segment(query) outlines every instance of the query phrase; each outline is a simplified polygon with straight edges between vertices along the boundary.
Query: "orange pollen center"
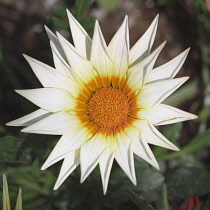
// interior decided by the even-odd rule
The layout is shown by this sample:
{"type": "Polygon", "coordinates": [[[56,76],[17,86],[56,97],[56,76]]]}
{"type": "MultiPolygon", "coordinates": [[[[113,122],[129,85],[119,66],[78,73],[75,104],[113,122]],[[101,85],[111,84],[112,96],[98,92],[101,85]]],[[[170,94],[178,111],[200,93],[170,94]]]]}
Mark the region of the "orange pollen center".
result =
{"type": "Polygon", "coordinates": [[[129,112],[129,105],[127,97],[123,94],[121,90],[110,87],[108,88],[102,88],[98,90],[91,96],[89,101],[87,104],[87,113],[92,121],[98,126],[102,128],[106,128],[110,129],[118,127],[118,126],[127,121],[129,112]]]}

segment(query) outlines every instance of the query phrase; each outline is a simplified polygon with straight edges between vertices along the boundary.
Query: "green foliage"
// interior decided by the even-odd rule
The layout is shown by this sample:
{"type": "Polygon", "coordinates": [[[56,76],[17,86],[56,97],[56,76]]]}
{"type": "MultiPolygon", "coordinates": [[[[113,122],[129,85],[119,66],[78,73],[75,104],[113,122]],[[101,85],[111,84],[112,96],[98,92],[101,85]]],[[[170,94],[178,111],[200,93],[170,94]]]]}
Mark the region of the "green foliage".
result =
{"type": "Polygon", "coordinates": [[[19,150],[21,146],[24,141],[24,139],[17,138],[13,136],[5,136],[1,138],[0,139],[0,162],[9,163],[13,163],[21,161],[22,160],[17,159],[17,157],[18,153],[23,152],[19,150]]]}
{"type": "Polygon", "coordinates": [[[169,189],[169,196],[171,196],[176,199],[182,199],[198,195],[203,195],[209,193],[210,193],[210,187],[209,189],[210,183],[210,172],[206,171],[201,168],[187,167],[183,168],[178,169],[169,176],[168,185],[169,189]]]}

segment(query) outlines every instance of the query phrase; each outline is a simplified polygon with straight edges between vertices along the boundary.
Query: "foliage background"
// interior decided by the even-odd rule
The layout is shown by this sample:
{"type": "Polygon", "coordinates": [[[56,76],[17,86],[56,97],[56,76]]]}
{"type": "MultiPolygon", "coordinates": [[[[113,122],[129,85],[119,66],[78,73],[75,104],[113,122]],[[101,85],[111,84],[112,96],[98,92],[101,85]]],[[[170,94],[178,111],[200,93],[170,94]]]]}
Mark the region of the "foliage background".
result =
{"type": "Polygon", "coordinates": [[[0,105],[0,174],[6,173],[8,179],[11,201],[14,207],[19,185],[23,190],[23,203],[24,209],[36,210],[40,209],[71,210],[105,210],[118,209],[122,210],[149,209],[183,209],[187,209],[190,201],[195,196],[199,196],[199,204],[202,209],[206,210],[210,209],[210,169],[209,165],[210,157],[210,119],[210,74],[209,70],[210,62],[210,0],[196,0],[95,0],[67,0],[63,1],[55,0],[46,0],[42,1],[36,0],[0,0],[0,7],[0,105]],[[55,136],[25,134],[20,132],[20,127],[6,127],[5,123],[34,111],[36,107],[15,93],[14,89],[36,88],[41,86],[29,66],[23,58],[22,52],[53,66],[48,39],[43,27],[44,23],[53,30],[59,30],[71,41],[65,8],[69,9],[91,35],[95,18],[100,21],[107,44],[127,13],[129,18],[130,36],[131,46],[135,43],[147,28],[158,12],[160,17],[157,35],[153,49],[163,41],[169,41],[155,65],[159,65],[176,56],[187,47],[191,47],[190,53],[178,76],[190,76],[190,80],[171,96],[166,102],[187,111],[198,115],[200,119],[168,126],[161,126],[160,130],[164,135],[181,148],[181,152],[171,152],[161,148],[153,147],[153,151],[161,166],[161,171],[156,170],[136,157],[135,161],[138,186],[133,186],[115,162],[112,171],[107,196],[102,195],[102,189],[99,171],[97,167],[83,184],[79,184],[80,174],[79,167],[56,192],[52,190],[61,165],[60,161],[45,171],[41,171],[40,169],[59,137],[55,136]]]}

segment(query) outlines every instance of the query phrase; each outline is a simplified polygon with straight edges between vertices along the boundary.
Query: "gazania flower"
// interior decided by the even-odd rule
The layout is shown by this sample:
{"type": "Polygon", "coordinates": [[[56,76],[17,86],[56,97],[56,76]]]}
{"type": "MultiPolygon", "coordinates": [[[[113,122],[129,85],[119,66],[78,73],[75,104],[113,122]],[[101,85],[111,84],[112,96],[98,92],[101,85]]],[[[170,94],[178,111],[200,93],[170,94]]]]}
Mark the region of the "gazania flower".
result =
{"type": "Polygon", "coordinates": [[[128,20],[127,16],[107,47],[98,22],[96,21],[92,40],[75,18],[67,10],[74,46],[70,43],[59,33],[54,34],[46,27],[54,59],[55,69],[26,55],[26,59],[44,88],[28,90],[17,90],[15,91],[41,108],[36,111],[7,124],[17,126],[27,126],[21,131],[31,133],[62,135],[59,141],[42,167],[42,170],[63,159],[63,163],[57,180],[54,189],[57,189],[79,164],[81,168],[81,181],[82,183],[99,163],[104,193],[106,193],[110,172],[115,158],[119,165],[134,184],[136,184],[136,179],[134,165],[134,154],[143,159],[153,166],[158,169],[158,164],[148,144],[152,144],[174,150],[180,150],[162,135],[154,126],[169,124],[196,118],[196,116],[167,105],[161,104],[165,99],[186,81],[189,77],[174,78],[181,67],[188,53],[189,48],[172,60],[161,66],[153,68],[155,62],[165,43],[165,41],[150,54],[155,37],[158,20],[158,15],[154,20],[146,32],[130,50],[129,41],[128,20]]]}
{"type": "MultiPolygon", "coordinates": [[[[5,174],[3,176],[3,200],[2,198],[3,203],[2,210],[11,210],[10,204],[9,193],[7,181],[5,174]]],[[[19,190],[19,191],[16,204],[15,210],[22,210],[22,191],[20,187],[19,190]]]]}

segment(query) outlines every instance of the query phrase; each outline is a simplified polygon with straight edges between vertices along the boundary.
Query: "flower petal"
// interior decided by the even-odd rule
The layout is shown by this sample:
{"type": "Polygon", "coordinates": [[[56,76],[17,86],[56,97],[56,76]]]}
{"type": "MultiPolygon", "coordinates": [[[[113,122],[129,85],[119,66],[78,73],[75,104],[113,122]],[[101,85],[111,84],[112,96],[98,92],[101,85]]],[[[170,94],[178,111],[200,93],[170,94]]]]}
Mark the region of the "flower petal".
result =
{"type": "Polygon", "coordinates": [[[79,155],[80,153],[78,149],[77,151],[71,152],[67,155],[66,156],[64,160],[58,177],[54,187],[54,190],[57,190],[60,186],[66,179],[76,168],[79,164],[80,160],[79,159],[79,155]]]}
{"type": "Polygon", "coordinates": [[[148,120],[151,124],[156,125],[163,125],[175,123],[193,119],[196,119],[197,117],[196,115],[189,113],[173,107],[166,105],[162,104],[158,104],[150,109],[141,109],[138,113],[138,118],[148,120]]]}
{"type": "Polygon", "coordinates": [[[133,150],[134,153],[138,156],[143,159],[156,168],[158,168],[158,164],[156,160],[153,155],[151,157],[151,152],[149,151],[148,153],[148,150],[150,150],[149,146],[144,144],[148,144],[144,142],[143,141],[141,137],[140,129],[137,127],[133,126],[129,126],[125,131],[126,135],[130,137],[133,150]]]}
{"type": "Polygon", "coordinates": [[[59,73],[53,68],[41,62],[26,55],[24,55],[24,56],[30,65],[35,74],[43,86],[45,87],[62,88],[66,90],[74,96],[77,97],[80,92],[80,88],[79,87],[74,80],[70,79],[70,78],[63,75],[59,73]]]}
{"type": "MultiPolygon", "coordinates": [[[[115,152],[115,147],[112,146],[112,144],[107,143],[108,145],[104,152],[101,155],[99,161],[100,170],[101,174],[103,189],[104,194],[106,194],[109,179],[112,166],[114,158],[115,152]]],[[[108,136],[107,137],[107,142],[110,142],[110,140],[113,140],[113,136],[112,138],[108,136]]]]}
{"type": "Polygon", "coordinates": [[[158,22],[159,15],[157,15],[150,26],[147,30],[143,35],[136,43],[131,49],[129,55],[129,64],[132,65],[140,61],[149,55],[151,49],[153,44],[156,33],[158,22]]]}
{"type": "Polygon", "coordinates": [[[150,55],[135,65],[129,68],[127,76],[127,83],[132,90],[134,90],[141,89],[144,85],[145,84],[150,73],[159,54],[164,46],[165,46],[166,42],[163,42],[160,46],[155,49],[150,55]]]}
{"type": "Polygon", "coordinates": [[[80,129],[71,129],[71,133],[68,135],[63,135],[58,142],[45,162],[42,167],[41,170],[44,170],[53,164],[59,161],[65,157],[66,157],[67,154],[80,148],[81,144],[85,142],[90,136],[90,134],[84,127],[80,129]]]}
{"type": "MultiPolygon", "coordinates": [[[[116,33],[112,39],[108,46],[108,51],[110,56],[113,61],[113,65],[114,77],[118,77],[120,79],[124,78],[128,69],[128,60],[129,44],[129,40],[128,21],[128,17],[126,16],[121,26],[116,33]]],[[[112,81],[112,83],[114,87],[117,87],[119,85],[120,81],[120,80],[116,82],[119,84],[113,84],[116,81],[112,81]]]]}
{"type": "Polygon", "coordinates": [[[22,132],[33,133],[45,134],[60,135],[70,135],[73,131],[77,130],[77,133],[81,128],[82,130],[83,125],[78,118],[78,117],[67,112],[61,111],[63,112],[58,112],[49,116],[42,120],[30,126],[23,129],[22,128],[22,132]]]}
{"type": "Polygon", "coordinates": [[[147,141],[146,140],[144,134],[143,136],[141,131],[140,134],[140,141],[139,141],[145,153],[145,154],[148,158],[146,159],[144,159],[158,170],[160,170],[159,165],[152,151],[149,146],[147,141]]]}
{"type": "Polygon", "coordinates": [[[116,149],[115,156],[116,160],[120,166],[129,178],[133,183],[135,186],[136,184],[136,178],[134,164],[133,153],[131,141],[128,136],[124,135],[126,134],[122,132],[117,135],[116,134],[117,145],[118,145],[116,149]]]}
{"type": "Polygon", "coordinates": [[[76,99],[75,99],[66,91],[62,89],[52,88],[40,88],[36,89],[20,90],[15,90],[16,92],[24,97],[41,108],[46,110],[50,112],[56,112],[66,110],[71,110],[75,109],[76,105],[76,99]]]}
{"type": "Polygon", "coordinates": [[[77,76],[85,83],[87,84],[89,82],[94,79],[94,76],[92,64],[87,60],[80,55],[74,47],[74,46],[69,43],[65,38],[58,33],[58,37],[61,44],[66,54],[68,60],[72,69],[77,76]]]}
{"type": "Polygon", "coordinates": [[[153,82],[159,80],[171,79],[174,78],[182,66],[189,52],[190,48],[187,49],[173,59],[166,63],[152,70],[150,75],[149,75],[147,83],[148,82],[153,82]]]}
{"type": "Polygon", "coordinates": [[[40,109],[38,110],[37,110],[33,112],[18,119],[12,121],[6,124],[8,126],[28,126],[33,124],[49,116],[50,114],[51,116],[51,113],[45,110],[41,109],[40,109]]]}
{"type": "Polygon", "coordinates": [[[10,207],[10,205],[9,191],[8,188],[7,179],[5,174],[3,174],[3,200],[2,198],[3,202],[3,210],[8,210],[12,209],[10,207]]]}
{"type": "Polygon", "coordinates": [[[72,75],[73,73],[69,66],[60,54],[56,47],[52,41],[50,41],[50,43],[52,51],[54,63],[56,70],[67,77],[73,78],[72,77],[72,75]]]}
{"type": "MultiPolygon", "coordinates": [[[[110,79],[113,73],[112,70],[113,63],[110,58],[108,54],[107,46],[106,44],[100,28],[98,21],[96,21],[94,29],[91,51],[91,59],[90,57],[91,63],[92,63],[94,68],[101,77],[106,77],[110,79]]],[[[104,82],[104,86],[109,86],[109,82],[111,82],[109,81],[105,83],[104,82]]]]}
{"type": "Polygon", "coordinates": [[[67,12],[67,13],[69,21],[71,32],[73,38],[74,44],[79,53],[85,58],[89,60],[90,59],[91,45],[91,39],[87,33],[77,20],[75,19],[69,11],[68,9],[67,12]]]}
{"type": "Polygon", "coordinates": [[[159,146],[173,150],[178,151],[179,151],[179,148],[177,147],[163,136],[152,124],[147,121],[143,120],[138,120],[136,123],[136,127],[137,125],[140,129],[141,133],[141,137],[148,143],[159,146]]]}
{"type": "Polygon", "coordinates": [[[67,59],[65,54],[62,48],[56,35],[46,26],[45,25],[45,29],[47,33],[49,39],[53,42],[60,54],[67,63],[67,59]]]}
{"type": "Polygon", "coordinates": [[[177,89],[185,82],[190,78],[188,77],[181,77],[183,78],[179,78],[161,81],[145,85],[141,90],[138,95],[136,99],[137,99],[137,103],[138,105],[141,109],[146,108],[150,108],[155,105],[160,103],[165,99],[177,89]]]}
{"type": "Polygon", "coordinates": [[[18,197],[17,198],[15,210],[22,210],[22,190],[23,189],[19,188],[18,197]]]}
{"type": "Polygon", "coordinates": [[[81,146],[80,160],[81,168],[81,183],[85,181],[85,180],[92,171],[95,168],[99,161],[100,156],[107,146],[103,134],[97,133],[94,136],[81,146]]]}

